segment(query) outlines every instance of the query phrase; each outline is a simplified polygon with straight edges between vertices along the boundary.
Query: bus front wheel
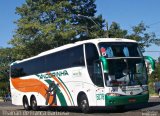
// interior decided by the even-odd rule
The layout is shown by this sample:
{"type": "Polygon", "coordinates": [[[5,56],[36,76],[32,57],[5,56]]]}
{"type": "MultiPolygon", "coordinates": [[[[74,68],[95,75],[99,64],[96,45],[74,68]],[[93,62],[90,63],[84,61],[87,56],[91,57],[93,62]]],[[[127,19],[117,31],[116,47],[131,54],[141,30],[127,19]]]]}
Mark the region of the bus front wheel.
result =
{"type": "Polygon", "coordinates": [[[89,113],[90,109],[87,97],[85,94],[82,94],[80,98],[79,106],[81,109],[83,113],[89,113]]]}
{"type": "Polygon", "coordinates": [[[31,106],[33,111],[35,111],[39,110],[39,106],[37,106],[37,102],[35,97],[33,97],[35,96],[31,97],[31,106]]]}

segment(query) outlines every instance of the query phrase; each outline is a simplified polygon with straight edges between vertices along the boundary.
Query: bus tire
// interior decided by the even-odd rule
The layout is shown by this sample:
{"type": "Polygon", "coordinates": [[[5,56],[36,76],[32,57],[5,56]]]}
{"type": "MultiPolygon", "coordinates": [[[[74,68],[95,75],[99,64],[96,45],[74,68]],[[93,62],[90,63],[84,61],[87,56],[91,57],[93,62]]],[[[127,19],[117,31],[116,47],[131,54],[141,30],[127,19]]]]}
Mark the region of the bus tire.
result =
{"type": "Polygon", "coordinates": [[[78,104],[80,108],[83,113],[89,113],[90,111],[90,109],[87,97],[85,94],[82,94],[80,97],[80,99],[79,104],[78,104]]]}
{"type": "Polygon", "coordinates": [[[35,111],[39,110],[39,106],[37,106],[37,101],[34,95],[33,97],[32,95],[31,100],[31,107],[33,111],[35,111]]]}
{"type": "Polygon", "coordinates": [[[26,96],[24,96],[23,99],[23,106],[26,111],[32,110],[31,109],[31,107],[29,105],[28,100],[26,96]]]}

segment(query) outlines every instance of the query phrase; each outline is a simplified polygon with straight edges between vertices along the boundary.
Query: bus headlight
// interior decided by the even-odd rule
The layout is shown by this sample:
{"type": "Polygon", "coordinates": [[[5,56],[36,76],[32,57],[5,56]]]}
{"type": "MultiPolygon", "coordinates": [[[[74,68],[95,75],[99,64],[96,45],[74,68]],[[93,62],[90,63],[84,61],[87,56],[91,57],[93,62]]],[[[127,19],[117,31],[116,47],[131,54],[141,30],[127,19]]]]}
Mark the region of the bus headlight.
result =
{"type": "Polygon", "coordinates": [[[116,93],[108,93],[105,95],[110,96],[120,96],[120,94],[116,93]]]}

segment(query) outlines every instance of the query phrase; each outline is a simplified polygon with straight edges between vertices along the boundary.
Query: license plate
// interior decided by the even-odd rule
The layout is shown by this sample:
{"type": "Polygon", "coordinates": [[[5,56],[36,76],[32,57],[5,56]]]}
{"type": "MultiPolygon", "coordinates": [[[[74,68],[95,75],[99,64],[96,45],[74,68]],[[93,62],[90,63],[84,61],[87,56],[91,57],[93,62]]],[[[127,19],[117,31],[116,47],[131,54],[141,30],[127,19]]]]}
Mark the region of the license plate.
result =
{"type": "Polygon", "coordinates": [[[127,101],[132,102],[136,102],[136,99],[130,99],[127,101]]]}

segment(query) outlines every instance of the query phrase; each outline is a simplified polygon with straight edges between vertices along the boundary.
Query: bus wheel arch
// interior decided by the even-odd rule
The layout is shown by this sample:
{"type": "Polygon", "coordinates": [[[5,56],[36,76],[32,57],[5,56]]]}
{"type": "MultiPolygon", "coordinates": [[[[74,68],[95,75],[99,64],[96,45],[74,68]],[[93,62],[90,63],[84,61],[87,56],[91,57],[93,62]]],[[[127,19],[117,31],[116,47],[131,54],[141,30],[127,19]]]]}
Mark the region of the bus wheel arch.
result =
{"type": "Polygon", "coordinates": [[[26,95],[24,95],[22,100],[23,106],[26,111],[31,110],[31,106],[29,104],[28,99],[26,95]]]}
{"type": "Polygon", "coordinates": [[[90,112],[90,108],[89,103],[87,96],[84,92],[80,92],[77,97],[77,102],[78,106],[81,110],[83,113],[89,113],[90,112]]]}
{"type": "Polygon", "coordinates": [[[37,101],[35,96],[33,95],[31,95],[30,102],[32,110],[36,111],[39,110],[39,106],[37,105],[37,101]]]}

